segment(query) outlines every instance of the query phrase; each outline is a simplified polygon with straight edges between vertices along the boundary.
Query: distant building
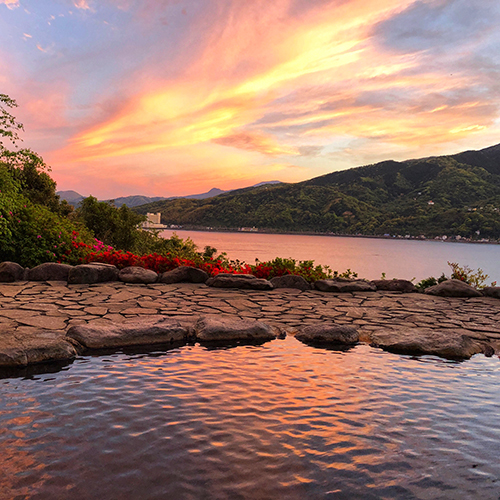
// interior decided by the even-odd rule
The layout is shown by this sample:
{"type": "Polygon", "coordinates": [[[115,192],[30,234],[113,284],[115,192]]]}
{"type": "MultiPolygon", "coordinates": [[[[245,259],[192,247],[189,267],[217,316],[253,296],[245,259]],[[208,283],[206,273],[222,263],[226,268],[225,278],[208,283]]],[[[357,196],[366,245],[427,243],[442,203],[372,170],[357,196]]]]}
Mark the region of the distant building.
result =
{"type": "Polygon", "coordinates": [[[141,225],[145,229],[161,229],[164,227],[161,223],[161,213],[159,212],[157,213],[147,213],[147,220],[141,225]]]}

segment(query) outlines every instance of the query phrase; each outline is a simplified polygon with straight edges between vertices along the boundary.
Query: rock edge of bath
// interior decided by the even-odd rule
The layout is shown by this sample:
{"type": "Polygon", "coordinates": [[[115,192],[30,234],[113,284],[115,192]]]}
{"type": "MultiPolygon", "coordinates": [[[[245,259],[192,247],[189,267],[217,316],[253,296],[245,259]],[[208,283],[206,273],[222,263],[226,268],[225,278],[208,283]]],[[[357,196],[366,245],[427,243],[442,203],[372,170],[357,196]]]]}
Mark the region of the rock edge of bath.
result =
{"type": "MultiPolygon", "coordinates": [[[[65,264],[49,262],[41,264],[32,269],[24,268],[15,262],[1,262],[0,267],[0,283],[20,281],[65,281],[69,284],[93,284],[117,281],[133,284],[145,284],[162,283],[166,284],[185,283],[204,283],[209,287],[260,290],[269,290],[285,288],[298,289],[303,291],[313,289],[325,292],[339,293],[385,291],[405,293],[414,293],[418,291],[411,281],[401,279],[381,280],[349,279],[342,278],[324,279],[309,283],[302,276],[287,275],[266,280],[252,275],[222,273],[211,277],[202,269],[184,266],[163,273],[159,273],[137,266],[126,267],[120,270],[114,265],[97,262],[72,266],[65,264]]],[[[500,299],[500,287],[487,287],[481,291],[459,280],[451,279],[425,290],[426,294],[447,297],[476,297],[487,296],[500,299]]]]}
{"type": "Polygon", "coordinates": [[[480,352],[490,357],[494,352],[490,345],[450,331],[439,334],[430,329],[389,329],[383,333],[376,333],[367,338],[361,338],[356,328],[328,321],[289,330],[262,321],[210,315],[192,316],[169,316],[157,315],[141,321],[105,326],[98,324],[75,325],[69,328],[64,337],[58,337],[50,331],[43,331],[41,335],[3,345],[0,351],[0,369],[21,368],[44,363],[72,361],[79,355],[108,350],[136,347],[176,347],[190,343],[198,342],[203,345],[252,343],[259,344],[284,337],[289,333],[303,343],[321,347],[352,347],[361,341],[394,353],[414,355],[434,355],[453,360],[465,360],[480,352]]]}

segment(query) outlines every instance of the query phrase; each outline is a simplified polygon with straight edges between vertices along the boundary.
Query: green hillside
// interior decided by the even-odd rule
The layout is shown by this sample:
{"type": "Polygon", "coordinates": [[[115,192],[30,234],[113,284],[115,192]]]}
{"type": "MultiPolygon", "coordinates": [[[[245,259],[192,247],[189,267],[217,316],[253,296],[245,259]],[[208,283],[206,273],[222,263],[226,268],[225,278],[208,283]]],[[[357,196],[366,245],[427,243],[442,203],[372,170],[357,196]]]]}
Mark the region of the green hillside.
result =
{"type": "Polygon", "coordinates": [[[435,236],[443,235],[476,238],[500,239],[500,144],[480,151],[470,151],[448,156],[435,157],[399,162],[389,161],[332,173],[295,184],[269,185],[239,190],[204,200],[179,199],[156,202],[135,208],[139,213],[162,212],[162,222],[196,228],[209,227],[224,229],[244,227],[256,227],[261,230],[280,231],[330,232],[339,234],[435,236]]]}

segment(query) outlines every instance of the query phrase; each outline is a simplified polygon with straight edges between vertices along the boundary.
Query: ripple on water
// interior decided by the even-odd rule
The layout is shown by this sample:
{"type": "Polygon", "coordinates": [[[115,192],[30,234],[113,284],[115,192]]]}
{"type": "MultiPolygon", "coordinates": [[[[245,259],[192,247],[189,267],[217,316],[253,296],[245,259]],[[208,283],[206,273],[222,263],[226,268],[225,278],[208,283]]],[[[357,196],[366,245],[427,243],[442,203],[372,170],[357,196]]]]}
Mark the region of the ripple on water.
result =
{"type": "Polygon", "coordinates": [[[118,353],[100,357],[82,357],[58,373],[0,381],[0,498],[171,498],[286,499],[321,498],[465,498],[498,499],[500,494],[500,468],[497,449],[500,443],[500,406],[498,360],[478,356],[464,363],[447,362],[433,357],[411,358],[359,346],[346,352],[318,349],[288,339],[257,346],[210,349],[196,345],[147,354],[118,353]]]}

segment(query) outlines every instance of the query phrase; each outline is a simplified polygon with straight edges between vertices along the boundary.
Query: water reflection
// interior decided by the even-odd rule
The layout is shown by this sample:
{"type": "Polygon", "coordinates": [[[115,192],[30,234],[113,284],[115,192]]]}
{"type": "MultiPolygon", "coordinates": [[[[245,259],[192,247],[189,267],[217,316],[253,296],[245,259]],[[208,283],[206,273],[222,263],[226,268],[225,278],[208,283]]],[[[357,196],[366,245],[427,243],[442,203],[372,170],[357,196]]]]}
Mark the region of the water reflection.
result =
{"type": "Polygon", "coordinates": [[[0,462],[4,497],[23,496],[41,498],[280,498],[497,498],[500,467],[496,458],[500,435],[498,361],[479,357],[460,365],[431,358],[410,359],[358,345],[349,352],[319,349],[288,339],[255,346],[209,349],[199,346],[187,346],[162,353],[113,353],[100,357],[88,357],[76,360],[70,368],[38,380],[0,380],[0,462]]]}

